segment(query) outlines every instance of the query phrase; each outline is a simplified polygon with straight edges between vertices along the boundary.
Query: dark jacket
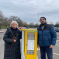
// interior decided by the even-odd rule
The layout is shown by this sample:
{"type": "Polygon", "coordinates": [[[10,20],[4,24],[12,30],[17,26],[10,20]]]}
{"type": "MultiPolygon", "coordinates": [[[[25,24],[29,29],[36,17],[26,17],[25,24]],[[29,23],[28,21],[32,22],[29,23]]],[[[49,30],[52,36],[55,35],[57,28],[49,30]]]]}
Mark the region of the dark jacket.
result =
{"type": "Polygon", "coordinates": [[[46,47],[45,46],[55,45],[56,43],[56,41],[57,37],[56,32],[53,26],[54,25],[45,24],[45,26],[43,30],[42,31],[42,26],[41,25],[37,28],[38,32],[38,45],[44,47],[42,46],[46,47]]]}
{"type": "Polygon", "coordinates": [[[17,38],[17,41],[13,44],[13,41],[12,39],[14,35],[13,35],[13,32],[12,32],[11,27],[7,29],[6,33],[5,34],[3,39],[5,41],[4,59],[21,59],[21,54],[20,54],[20,39],[21,39],[21,34],[22,34],[17,27],[16,38],[17,38]],[[11,51],[10,51],[10,48],[11,48],[11,51]],[[12,44],[13,44],[13,45],[12,44]],[[12,47],[11,46],[12,46],[12,47]]]}

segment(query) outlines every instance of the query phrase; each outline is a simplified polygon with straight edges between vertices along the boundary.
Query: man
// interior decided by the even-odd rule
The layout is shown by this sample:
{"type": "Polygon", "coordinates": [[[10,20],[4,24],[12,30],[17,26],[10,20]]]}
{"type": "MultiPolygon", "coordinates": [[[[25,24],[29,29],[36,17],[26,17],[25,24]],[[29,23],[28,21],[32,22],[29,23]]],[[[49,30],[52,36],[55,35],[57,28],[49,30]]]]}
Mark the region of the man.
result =
{"type": "Polygon", "coordinates": [[[53,46],[57,43],[56,42],[57,37],[56,32],[53,26],[54,25],[50,25],[46,23],[46,18],[45,17],[41,17],[40,19],[40,23],[41,23],[39,27],[37,28],[38,32],[38,49],[40,46],[41,58],[42,59],[46,59],[46,53],[48,58],[49,59],[53,59],[53,54],[52,50],[53,46]]]}

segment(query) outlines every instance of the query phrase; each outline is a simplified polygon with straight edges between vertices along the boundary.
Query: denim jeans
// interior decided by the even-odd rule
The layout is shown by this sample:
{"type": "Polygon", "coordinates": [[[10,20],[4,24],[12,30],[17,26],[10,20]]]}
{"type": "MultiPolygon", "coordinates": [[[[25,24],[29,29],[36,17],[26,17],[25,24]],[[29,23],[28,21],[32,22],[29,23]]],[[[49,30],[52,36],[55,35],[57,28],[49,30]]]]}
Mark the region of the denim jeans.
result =
{"type": "Polygon", "coordinates": [[[49,46],[45,47],[40,47],[41,59],[46,59],[46,55],[47,53],[47,58],[49,59],[53,59],[53,55],[52,48],[50,50],[49,46]]]}

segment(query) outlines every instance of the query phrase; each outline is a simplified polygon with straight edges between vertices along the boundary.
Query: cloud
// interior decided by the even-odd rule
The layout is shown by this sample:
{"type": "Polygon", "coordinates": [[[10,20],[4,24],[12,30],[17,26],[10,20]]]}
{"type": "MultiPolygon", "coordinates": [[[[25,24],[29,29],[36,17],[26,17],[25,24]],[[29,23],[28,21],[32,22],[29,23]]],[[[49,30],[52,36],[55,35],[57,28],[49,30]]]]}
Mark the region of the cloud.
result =
{"type": "Polygon", "coordinates": [[[39,13],[39,17],[44,16],[46,17],[48,22],[52,22],[55,23],[57,20],[58,22],[59,16],[58,17],[59,13],[59,2],[58,4],[59,0],[0,0],[0,11],[1,9],[6,17],[13,16],[17,16],[21,18],[22,20],[28,22],[26,23],[35,22],[33,23],[39,22],[38,17],[38,13],[39,13]],[[38,21],[34,21],[37,20],[38,20],[38,21]],[[53,22],[53,21],[54,21],[54,22],[53,22]]]}

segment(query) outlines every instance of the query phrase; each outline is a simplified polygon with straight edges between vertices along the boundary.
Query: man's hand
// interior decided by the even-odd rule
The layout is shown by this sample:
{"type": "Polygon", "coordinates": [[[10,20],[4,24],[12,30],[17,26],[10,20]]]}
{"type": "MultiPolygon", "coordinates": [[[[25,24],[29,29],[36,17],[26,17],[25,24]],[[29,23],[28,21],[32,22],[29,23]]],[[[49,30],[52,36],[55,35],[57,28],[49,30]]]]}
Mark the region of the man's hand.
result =
{"type": "Polygon", "coordinates": [[[50,47],[50,49],[53,48],[53,45],[50,45],[49,49],[50,47]]]}
{"type": "Polygon", "coordinates": [[[13,41],[14,42],[16,42],[15,38],[13,41]]]}
{"type": "Polygon", "coordinates": [[[39,44],[38,46],[37,44],[38,50],[40,48],[39,44]]]}

